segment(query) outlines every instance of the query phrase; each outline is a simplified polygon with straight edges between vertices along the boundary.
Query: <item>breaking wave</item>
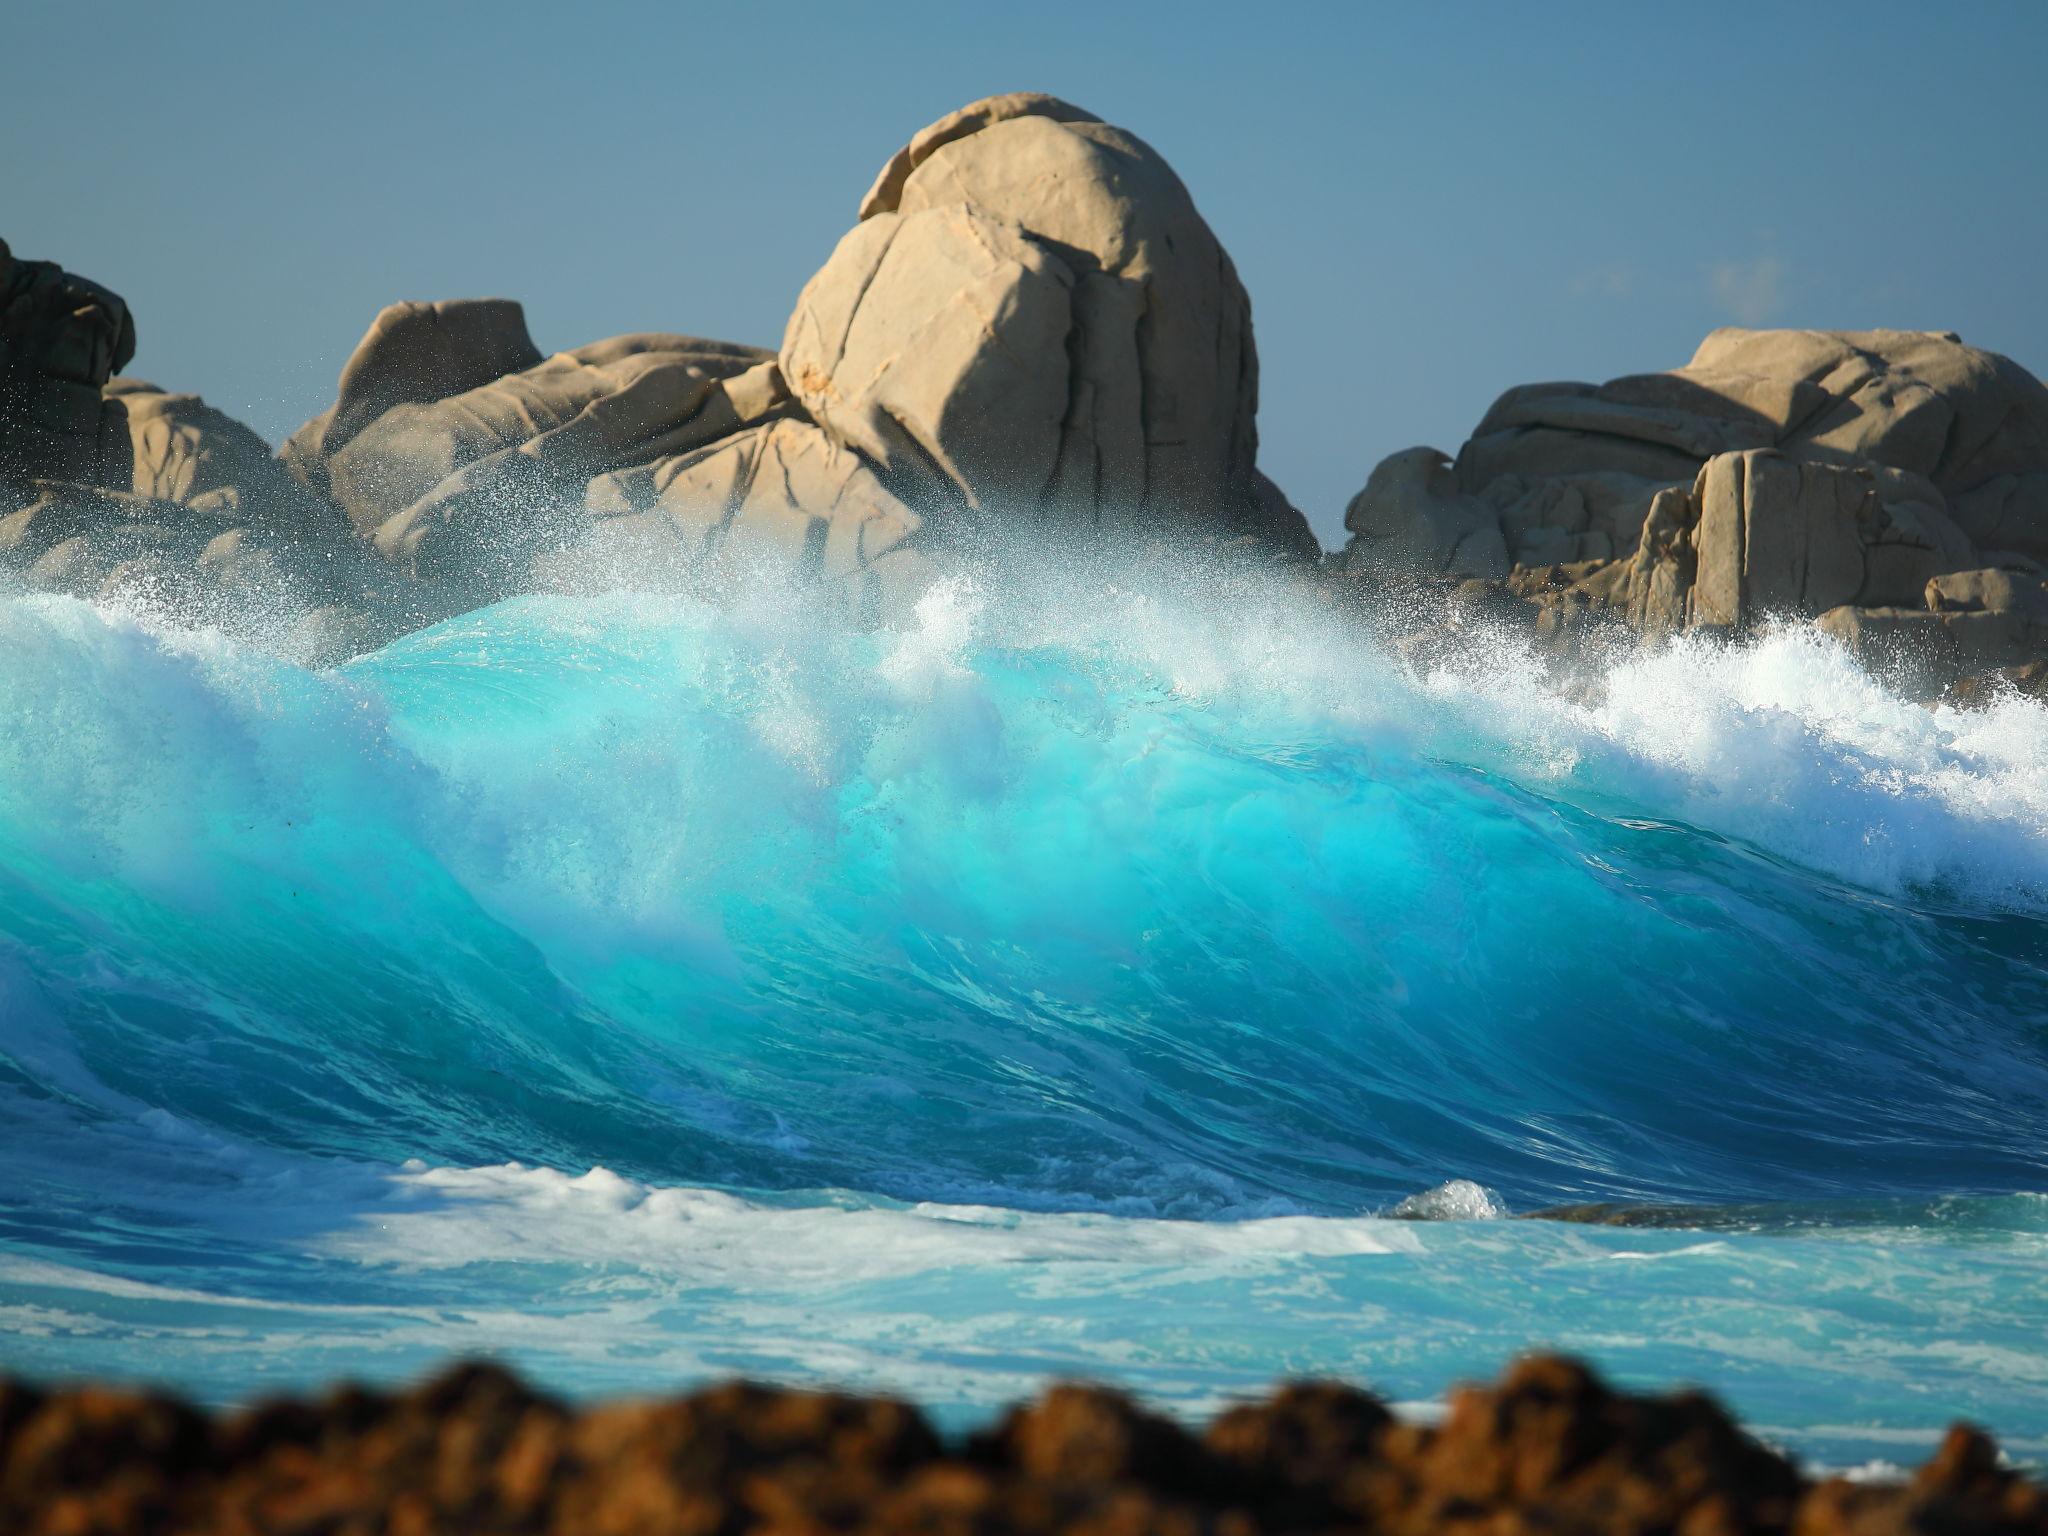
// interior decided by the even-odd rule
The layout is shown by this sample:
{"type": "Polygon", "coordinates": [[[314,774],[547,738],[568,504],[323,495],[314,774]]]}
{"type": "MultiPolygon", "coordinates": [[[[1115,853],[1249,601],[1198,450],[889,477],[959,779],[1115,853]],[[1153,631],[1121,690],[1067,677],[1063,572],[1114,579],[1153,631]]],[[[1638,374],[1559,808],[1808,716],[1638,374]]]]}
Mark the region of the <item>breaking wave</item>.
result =
{"type": "Polygon", "coordinates": [[[1512,642],[1474,639],[1455,664],[1422,674],[1311,594],[1198,573],[1139,579],[1012,569],[937,587],[898,630],[843,629],[770,580],[724,602],[621,592],[530,596],[454,620],[336,669],[310,672],[216,633],[50,596],[0,595],[0,1158],[0,1289],[28,1364],[84,1370],[136,1307],[323,1307],[325,1344],[250,1357],[209,1323],[179,1372],[228,1396],[296,1362],[396,1368],[466,1341],[402,1319],[465,1302],[584,1382],[616,1384],[630,1364],[540,1319],[571,1275],[603,1274],[643,1362],[885,1380],[887,1344],[935,1328],[982,1364],[898,1383],[971,1402],[1042,1369],[1118,1375],[1192,1402],[1300,1368],[1368,1370],[1422,1396],[1548,1330],[1625,1367],[1702,1275],[1753,1295],[1640,1365],[1738,1385],[1767,1358],[1806,1362],[1761,1415],[1802,1445],[1885,1454],[1815,1428],[1888,1399],[1902,1330],[1927,1325],[1945,1274],[1981,1321],[1973,1376],[1995,1428],[2046,1438],[2048,1308],[2020,1281],[2044,1223],[1983,1216],[2048,1185],[2048,711],[2018,697],[1969,713],[1901,702],[1821,636],[1788,630],[1739,647],[1675,644],[1564,687],[1512,642]],[[1894,1311],[1842,1302],[1846,1274],[1875,1275],[1870,1223],[1650,1234],[1486,1219],[1574,1201],[1848,1206],[1890,1200],[1883,1230],[1940,1237],[1890,1272],[1894,1311]],[[1213,1333],[1176,1357],[1137,1277],[1200,1289],[1213,1333]],[[681,1294],[715,1294],[732,1351],[663,1353],[681,1294]],[[1071,1348],[1001,1351],[987,1329],[1069,1318],[1071,1348]],[[763,1297],[779,1264],[787,1286],[839,1295],[824,1330],[763,1297]]]}

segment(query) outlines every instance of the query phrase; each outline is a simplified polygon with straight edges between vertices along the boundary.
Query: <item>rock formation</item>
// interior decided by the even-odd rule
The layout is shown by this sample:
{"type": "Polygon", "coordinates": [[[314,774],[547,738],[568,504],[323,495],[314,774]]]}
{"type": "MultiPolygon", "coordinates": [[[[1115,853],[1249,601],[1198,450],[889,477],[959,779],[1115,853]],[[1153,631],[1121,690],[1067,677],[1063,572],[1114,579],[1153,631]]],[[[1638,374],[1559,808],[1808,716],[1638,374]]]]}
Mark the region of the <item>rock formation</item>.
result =
{"type": "Polygon", "coordinates": [[[1613,616],[1650,635],[1679,631],[1741,632],[1773,619],[1811,619],[1923,688],[2032,662],[2043,654],[2038,620],[2048,559],[2048,389],[2016,364],[1942,333],[1751,331],[1716,331],[1683,369],[1593,384],[1537,384],[1508,390],[1452,462],[1428,448],[1386,459],[1347,511],[1346,570],[1371,583],[1487,579],[1552,612],[1613,616]]]}
{"type": "Polygon", "coordinates": [[[1257,362],[1248,299],[1230,261],[1166,162],[1136,137],[1050,96],[1022,92],[978,102],[926,128],[890,161],[861,205],[859,222],[801,294],[781,348],[782,367],[803,406],[835,442],[863,453],[908,499],[991,520],[1262,535],[1313,553],[1304,522],[1262,508],[1256,477],[1257,362]]]}
{"type": "Polygon", "coordinates": [[[1256,464],[1257,363],[1248,300],[1229,260],[1170,167],[1137,138],[1053,97],[1018,93],[977,102],[922,130],[882,168],[851,231],[800,295],[779,351],[667,334],[625,335],[542,358],[517,303],[497,298],[396,304],[380,312],[342,370],[335,403],[295,433],[274,459],[256,436],[196,398],[113,377],[135,352],[134,328],[120,299],[47,263],[0,262],[0,473],[16,508],[0,527],[0,560],[39,584],[96,597],[143,587],[180,597],[264,575],[366,643],[494,599],[571,579],[575,566],[697,584],[773,550],[831,605],[872,621],[904,606],[948,557],[1004,534],[1053,524],[1063,542],[1243,547],[1303,563],[1320,555],[1306,522],[1256,464]]]}
{"type": "MultiPolygon", "coordinates": [[[[262,591],[277,611],[318,616],[296,654],[329,657],[508,595],[599,579],[714,587],[771,551],[827,606],[873,622],[901,611],[948,562],[1029,530],[1068,548],[1242,551],[1308,573],[1320,554],[1304,518],[1257,465],[1257,358],[1248,299],[1229,258],[1164,159],[1135,136],[1051,96],[1023,92],[978,101],[929,125],[885,162],[848,232],[798,296],[778,350],[652,332],[540,355],[517,302],[495,298],[395,304],[379,313],[341,372],[336,401],[272,455],[256,435],[198,399],[115,376],[136,351],[135,322],[114,293],[0,246],[0,564],[36,584],[90,596],[138,593],[241,623],[262,591]]],[[[1433,645],[1475,612],[1527,621],[1566,655],[1598,635],[1739,634],[1778,620],[1812,621],[1917,690],[2048,684],[2048,390],[2015,363],[1944,333],[1715,331],[1684,368],[1608,382],[1522,385],[1502,395],[1455,457],[1418,447],[1385,458],[1345,513],[1349,542],[1327,573],[1353,592],[1464,588],[1433,645]]]]}
{"type": "Polygon", "coordinates": [[[134,355],[137,334],[124,302],[113,293],[50,262],[19,260],[0,240],[0,486],[22,487],[37,479],[68,480],[125,487],[129,476],[129,440],[123,410],[103,399],[102,388],[134,355]]]}
{"type": "Polygon", "coordinates": [[[609,1533],[1118,1533],[1311,1533],[1374,1531],[1396,1536],[1474,1536],[1504,1532],[1725,1536],[2035,1536],[2048,1527],[2048,1490],[2001,1466],[1994,1442],[1959,1424],[1911,1481],[1814,1480],[1746,1435],[1705,1395],[1624,1396],[1572,1361],[1540,1357],[1513,1366],[1495,1386],[1455,1391],[1440,1426],[1403,1423],[1367,1393],[1333,1382],[1296,1383],[1224,1411],[1199,1435],[1111,1390],[1057,1385],[961,1444],[945,1445],[913,1406],[887,1399],[729,1383],[670,1400],[567,1407],[492,1366],[460,1366],[402,1395],[341,1388],[316,1401],[275,1401],[213,1418],[175,1399],[90,1387],[49,1391],[0,1379],[0,1527],[20,1536],[210,1536],[389,1531],[434,1536],[605,1536],[609,1533]]]}

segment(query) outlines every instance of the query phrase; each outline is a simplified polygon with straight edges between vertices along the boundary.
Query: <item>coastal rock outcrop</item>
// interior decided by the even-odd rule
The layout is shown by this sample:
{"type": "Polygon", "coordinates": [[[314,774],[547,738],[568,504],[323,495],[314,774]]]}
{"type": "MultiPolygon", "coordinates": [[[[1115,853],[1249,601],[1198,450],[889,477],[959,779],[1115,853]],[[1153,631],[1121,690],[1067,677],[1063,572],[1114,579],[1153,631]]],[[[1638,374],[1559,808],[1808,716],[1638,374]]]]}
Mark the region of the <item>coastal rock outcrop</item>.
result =
{"type": "Polygon", "coordinates": [[[1347,512],[1346,572],[1373,584],[1487,579],[1550,611],[1622,620],[1645,634],[1704,630],[1735,634],[1770,619],[1816,619],[1870,658],[1892,666],[1913,651],[1921,687],[2027,663],[2043,654],[2028,614],[2048,562],[2048,389],[2015,363],[1944,333],[1724,330],[1711,334],[1685,368],[1608,382],[1523,385],[1502,395],[1452,461],[1425,448],[1385,459],[1347,512]],[[1971,570],[2005,575],[1977,583],[1970,608],[1938,607],[1933,583],[1971,570]]]}
{"type": "Polygon", "coordinates": [[[514,593],[599,579],[691,584],[724,580],[751,551],[773,550],[828,603],[874,621],[901,610],[955,554],[1020,531],[1048,528],[1061,545],[1251,551],[1306,566],[1321,554],[1304,517],[1257,465],[1257,361],[1248,298],[1226,253],[1165,160],[1135,136],[1055,97],[1021,92],[975,102],[924,128],[883,165],[849,233],[799,296],[778,351],[658,332],[621,336],[543,357],[516,301],[490,298],[395,304],[379,312],[341,371],[335,401],[271,455],[257,436],[198,398],[115,376],[135,352],[135,326],[119,297],[48,263],[17,262],[0,247],[0,474],[11,495],[0,559],[33,583],[96,596],[131,588],[146,569],[157,592],[182,595],[262,571],[344,620],[334,632],[379,638],[514,593]]]}
{"type": "Polygon", "coordinates": [[[35,588],[140,606],[262,638],[288,654],[311,662],[338,659],[449,612],[449,596],[391,580],[334,507],[295,478],[256,433],[198,397],[116,374],[136,353],[136,327],[120,296],[49,263],[16,260],[0,244],[0,566],[35,588]]]}
{"type": "Polygon", "coordinates": [[[780,357],[797,399],[833,440],[862,454],[910,501],[944,508],[952,519],[1262,538],[1307,555],[1316,550],[1303,519],[1266,496],[1257,478],[1257,362],[1249,300],[1230,260],[1168,164],[1139,138],[1055,97],[1019,92],[975,103],[927,127],[889,161],[860,207],[860,220],[799,297],[780,357]]]}
{"type": "Polygon", "coordinates": [[[943,553],[993,534],[1053,524],[1059,535],[1251,546],[1301,561],[1320,555],[1304,517],[1256,466],[1257,365],[1248,300],[1228,258],[1166,162],[1135,137],[1053,97],[1021,92],[975,103],[922,130],[883,167],[851,231],[800,295],[778,352],[682,336],[627,335],[541,359],[517,304],[499,298],[396,305],[379,314],[343,372],[336,403],[287,442],[282,457],[300,482],[338,507],[378,556],[411,577],[467,592],[474,602],[575,579],[576,566],[668,582],[712,579],[742,551],[771,547],[859,615],[886,615],[929,579],[943,553]]]}
{"type": "Polygon", "coordinates": [[[0,240],[0,486],[20,487],[40,478],[125,486],[130,473],[128,432],[121,406],[102,397],[103,386],[134,356],[137,334],[126,304],[112,292],[51,262],[17,259],[0,240]]]}

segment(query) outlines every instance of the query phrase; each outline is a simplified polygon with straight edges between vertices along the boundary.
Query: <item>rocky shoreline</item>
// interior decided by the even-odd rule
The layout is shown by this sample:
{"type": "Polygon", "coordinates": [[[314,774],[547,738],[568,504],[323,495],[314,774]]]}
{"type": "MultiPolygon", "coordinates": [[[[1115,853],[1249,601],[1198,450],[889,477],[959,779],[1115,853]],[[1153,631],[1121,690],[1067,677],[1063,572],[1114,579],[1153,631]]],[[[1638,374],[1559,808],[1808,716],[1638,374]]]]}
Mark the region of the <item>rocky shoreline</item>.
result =
{"type": "Polygon", "coordinates": [[[200,400],[122,374],[137,352],[137,323],[119,296],[52,263],[0,255],[0,567],[31,588],[127,602],[257,638],[297,660],[325,664],[502,597],[599,585],[715,593],[744,565],[781,561],[822,612],[887,624],[937,576],[1006,542],[1095,556],[1164,551],[1273,569],[1383,626],[1418,660],[1464,645],[1477,621],[1518,630],[1559,662],[1592,660],[1681,633],[1738,636],[1774,622],[1815,623],[1917,697],[1962,699],[2048,686],[2048,388],[2013,361],[1943,333],[1720,330],[1671,372],[1508,388],[1455,455],[1414,447],[1384,458],[1347,509],[1345,549],[1328,553],[1258,460],[1258,362],[1249,295],[1183,183],[1145,141],[1049,95],[1017,93],[972,103],[922,130],[885,162],[847,234],[797,298],[779,349],[654,332],[618,336],[543,358],[513,300],[395,303],[377,315],[340,375],[335,402],[273,452],[256,434],[200,400]]]}
{"type": "Polygon", "coordinates": [[[166,1396],[95,1387],[43,1391],[0,1379],[0,1527],[20,1536],[346,1536],[375,1532],[401,1536],[706,1536],[737,1532],[1296,1533],[1584,1532],[1820,1536],[2048,1532],[2048,1488],[2003,1468],[1993,1441],[1960,1424],[1910,1479],[1813,1479],[1742,1432],[1711,1399],[1693,1392],[1655,1398],[1616,1393],[1576,1362],[1540,1356],[1515,1364],[1492,1386],[1458,1390],[1437,1426],[1402,1422],[1368,1394],[1334,1383],[1298,1383],[1219,1414],[1199,1436],[1108,1389],[1057,1385],[961,1443],[944,1444],[914,1407],[889,1399],[731,1383],[671,1399],[567,1407],[490,1365],[457,1366],[412,1390],[388,1395],[345,1386],[314,1400],[282,1400],[213,1416],[166,1396]]]}

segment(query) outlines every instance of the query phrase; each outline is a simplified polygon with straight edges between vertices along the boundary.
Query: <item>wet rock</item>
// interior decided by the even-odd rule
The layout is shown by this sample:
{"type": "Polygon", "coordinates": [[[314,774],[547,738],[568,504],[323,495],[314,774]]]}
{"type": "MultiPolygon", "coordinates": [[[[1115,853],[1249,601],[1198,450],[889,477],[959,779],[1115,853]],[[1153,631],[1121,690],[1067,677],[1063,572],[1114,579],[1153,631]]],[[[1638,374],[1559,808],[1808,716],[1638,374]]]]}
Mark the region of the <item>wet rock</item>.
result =
{"type": "Polygon", "coordinates": [[[122,409],[102,397],[103,385],[134,356],[137,332],[125,302],[109,290],[47,261],[18,260],[0,240],[0,485],[20,486],[37,479],[70,480],[128,488],[128,431],[122,409]]]}
{"type": "Polygon", "coordinates": [[[1650,639],[1688,630],[1738,635],[1770,622],[1812,620],[1897,668],[1908,653],[1923,690],[2041,659],[2041,639],[2019,618],[1920,618],[1930,581],[1979,568],[2040,575],[2048,547],[2048,389],[2009,359],[1962,344],[1952,333],[1761,331],[1715,331],[1685,368],[1598,384],[1554,383],[1512,388],[1496,402],[1452,464],[1429,449],[1409,449],[1382,462],[1352,505],[1343,567],[1349,579],[1382,585],[1405,576],[1489,576],[1543,603],[1560,635],[1603,610],[1650,639]],[[1535,573],[1576,571],[1568,584],[1535,573]]]}
{"type": "Polygon", "coordinates": [[[145,380],[115,377],[106,384],[105,397],[120,406],[129,432],[131,476],[128,488],[136,495],[264,525],[312,541],[341,539],[349,531],[327,505],[292,477],[257,433],[193,394],[168,392],[145,380]]]}

